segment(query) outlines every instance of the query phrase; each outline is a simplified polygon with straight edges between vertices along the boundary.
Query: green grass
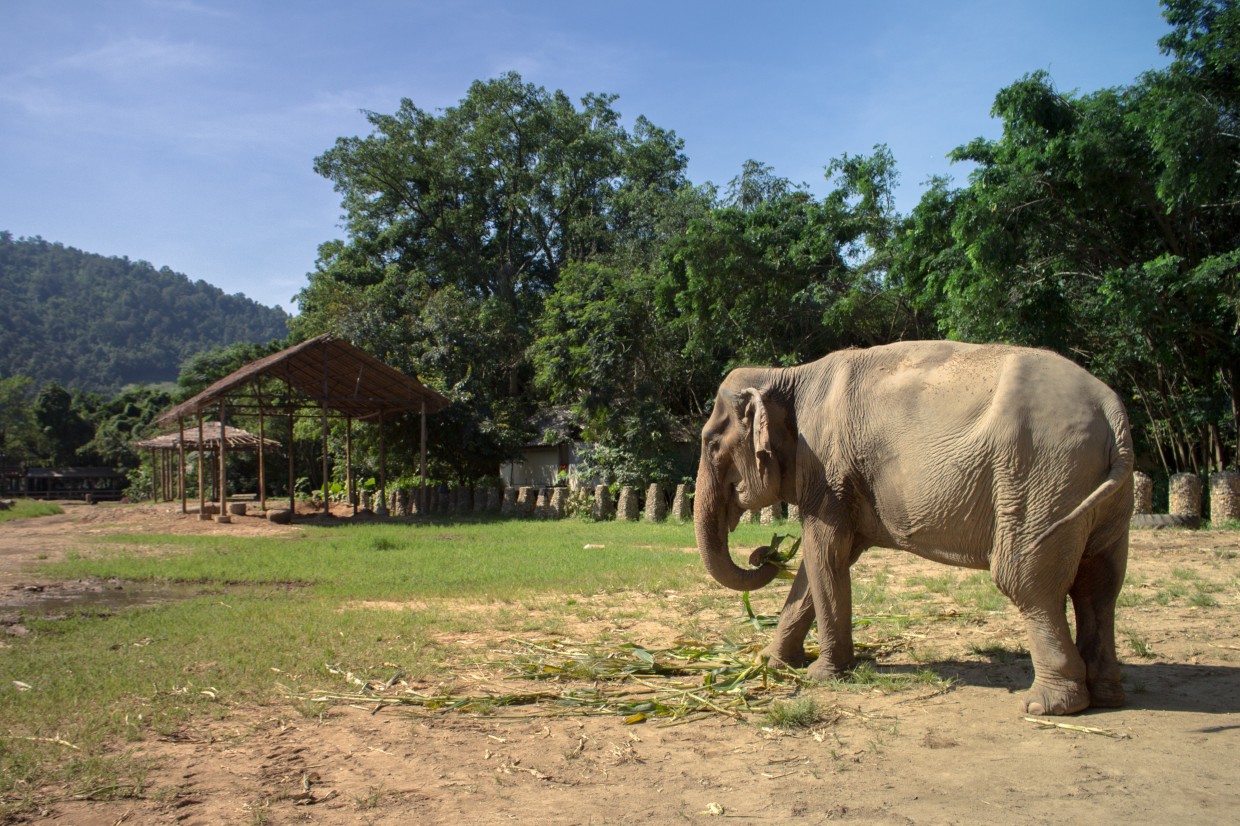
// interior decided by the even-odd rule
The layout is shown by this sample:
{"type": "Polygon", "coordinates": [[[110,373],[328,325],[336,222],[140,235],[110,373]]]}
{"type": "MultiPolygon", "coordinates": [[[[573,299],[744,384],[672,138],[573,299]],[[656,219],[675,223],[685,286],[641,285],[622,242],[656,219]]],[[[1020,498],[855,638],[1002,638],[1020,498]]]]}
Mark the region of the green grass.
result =
{"type": "Polygon", "coordinates": [[[871,662],[863,660],[852,670],[828,683],[835,690],[849,692],[877,690],[883,692],[894,692],[916,687],[948,688],[952,681],[944,678],[929,668],[921,668],[911,672],[881,669],[871,662]]]}
{"type": "MultiPolygon", "coordinates": [[[[142,793],[146,769],[122,744],[173,731],[200,717],[224,716],[234,704],[290,703],[280,688],[350,687],[343,677],[327,672],[327,663],[363,679],[391,677],[394,665],[408,677],[434,677],[466,655],[438,641],[448,634],[555,631],[579,610],[578,595],[684,589],[704,582],[699,559],[683,550],[695,544],[691,525],[516,521],[450,525],[373,525],[309,528],[287,537],[112,535],[99,539],[94,549],[40,568],[39,576],[201,583],[201,594],[185,600],[124,610],[107,617],[83,614],[55,620],[26,616],[22,621],[32,634],[9,640],[0,662],[0,817],[22,808],[23,791],[53,784],[80,793],[103,788],[116,795],[142,793]],[[381,600],[405,605],[400,611],[373,607],[381,600]]],[[[753,546],[769,540],[770,528],[737,531],[735,544],[753,546]]]]}
{"type": "Polygon", "coordinates": [[[19,519],[39,517],[60,514],[64,512],[59,506],[53,503],[27,499],[17,499],[9,510],[0,510],[0,524],[19,519]]]}
{"type": "Polygon", "coordinates": [[[813,697],[803,696],[786,701],[776,701],[772,702],[766,713],[766,722],[769,726],[786,729],[811,728],[825,717],[818,703],[813,697]]]}
{"type": "MultiPolygon", "coordinates": [[[[462,597],[505,600],[543,591],[593,592],[622,588],[674,587],[700,575],[700,565],[681,549],[695,545],[691,526],[637,523],[585,523],[568,520],[551,523],[530,521],[490,522],[447,526],[375,525],[307,528],[299,537],[238,539],[226,536],[111,536],[101,541],[101,551],[45,567],[44,571],[51,576],[231,583],[302,583],[319,595],[355,600],[462,597]],[[602,549],[582,550],[585,544],[605,545],[602,549]]],[[[761,534],[749,544],[762,542],[761,534]]]]}

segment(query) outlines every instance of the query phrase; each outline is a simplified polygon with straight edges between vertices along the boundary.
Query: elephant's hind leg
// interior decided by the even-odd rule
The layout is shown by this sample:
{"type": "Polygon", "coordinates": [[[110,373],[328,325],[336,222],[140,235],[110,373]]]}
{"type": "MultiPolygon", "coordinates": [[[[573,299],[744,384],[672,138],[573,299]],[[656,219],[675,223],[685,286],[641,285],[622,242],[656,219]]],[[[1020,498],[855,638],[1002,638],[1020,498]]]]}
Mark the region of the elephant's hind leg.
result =
{"type": "Polygon", "coordinates": [[[1009,557],[1017,561],[1015,565],[998,565],[992,571],[996,584],[1016,605],[1026,622],[1035,674],[1035,681],[1022,700],[1022,711],[1037,715],[1065,715],[1083,710],[1090,705],[1086,665],[1072,639],[1066,616],[1066,602],[1071,576],[1076,566],[1067,560],[1081,553],[1083,538],[1075,552],[1063,547],[1032,547],[1009,557]]]}
{"type": "Polygon", "coordinates": [[[1123,537],[1102,548],[1091,547],[1082,560],[1070,591],[1075,613],[1077,631],[1076,646],[1085,664],[1091,705],[1098,707],[1115,707],[1123,705],[1126,699],[1121,682],[1120,668],[1115,647],[1115,606],[1125,573],[1128,537],[1126,530],[1123,537]]]}

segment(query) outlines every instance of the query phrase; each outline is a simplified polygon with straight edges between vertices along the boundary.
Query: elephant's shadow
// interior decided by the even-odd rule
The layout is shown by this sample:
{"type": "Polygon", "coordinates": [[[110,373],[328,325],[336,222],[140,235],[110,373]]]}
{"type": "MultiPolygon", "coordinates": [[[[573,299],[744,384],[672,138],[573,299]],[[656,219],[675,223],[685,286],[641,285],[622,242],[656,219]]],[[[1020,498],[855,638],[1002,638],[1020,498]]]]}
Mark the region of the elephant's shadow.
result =
{"type": "MultiPolygon", "coordinates": [[[[1240,713],[1240,666],[1155,662],[1127,662],[1121,665],[1128,709],[1215,714],[1240,713]]],[[[927,669],[957,685],[1004,688],[1014,694],[1023,693],[1033,680],[1033,666],[1028,654],[1005,653],[986,655],[987,663],[945,660],[912,666],[878,666],[878,670],[890,673],[913,673],[927,669]]]]}

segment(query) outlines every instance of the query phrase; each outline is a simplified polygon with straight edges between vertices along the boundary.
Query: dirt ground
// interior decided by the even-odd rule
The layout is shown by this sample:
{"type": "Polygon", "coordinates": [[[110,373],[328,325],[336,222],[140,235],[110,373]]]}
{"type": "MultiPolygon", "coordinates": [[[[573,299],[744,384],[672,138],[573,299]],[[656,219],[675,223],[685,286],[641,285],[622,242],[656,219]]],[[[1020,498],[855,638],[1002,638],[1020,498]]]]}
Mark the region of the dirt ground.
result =
{"type": "MultiPolygon", "coordinates": [[[[1012,610],[986,613],[969,621],[915,626],[914,643],[879,654],[879,666],[927,667],[954,682],[947,690],[926,686],[889,693],[811,689],[829,716],[811,729],[779,730],[753,719],[706,718],[670,727],[652,721],[628,727],[617,717],[507,719],[337,705],[315,719],[284,705],[234,708],[225,719],[137,745],[156,765],[143,800],[56,802],[36,822],[74,824],[158,823],[588,824],[745,822],[906,824],[1217,823],[1235,823],[1240,802],[1240,532],[1137,531],[1132,536],[1127,600],[1118,617],[1129,706],[1054,720],[1088,730],[1044,726],[1017,713],[1017,698],[1033,677],[1021,626],[1012,610]]],[[[34,584],[26,567],[39,559],[54,559],[91,531],[297,531],[251,518],[228,526],[202,523],[155,507],[122,508],[70,508],[65,515],[0,525],[0,593],[11,607],[34,584]]],[[[951,571],[905,554],[871,550],[855,568],[858,582],[881,574],[894,584],[951,571]]],[[[667,644],[658,623],[617,623],[628,640],[650,646],[667,644]]]]}

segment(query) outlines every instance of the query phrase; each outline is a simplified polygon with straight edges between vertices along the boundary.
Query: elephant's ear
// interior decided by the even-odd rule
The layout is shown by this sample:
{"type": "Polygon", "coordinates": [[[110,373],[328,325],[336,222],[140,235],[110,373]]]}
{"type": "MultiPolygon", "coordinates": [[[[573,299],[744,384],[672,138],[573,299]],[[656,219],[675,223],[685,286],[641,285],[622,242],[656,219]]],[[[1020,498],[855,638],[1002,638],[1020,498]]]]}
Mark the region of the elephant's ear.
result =
{"type": "Polygon", "coordinates": [[[771,430],[771,423],[761,391],[751,387],[745,389],[742,394],[746,402],[746,415],[749,420],[753,441],[753,447],[755,455],[760,463],[765,459],[773,458],[771,430]]]}

